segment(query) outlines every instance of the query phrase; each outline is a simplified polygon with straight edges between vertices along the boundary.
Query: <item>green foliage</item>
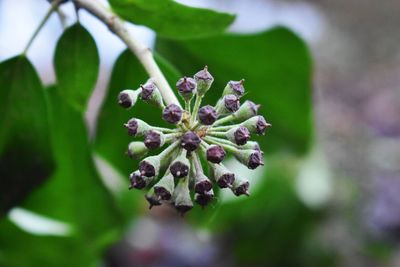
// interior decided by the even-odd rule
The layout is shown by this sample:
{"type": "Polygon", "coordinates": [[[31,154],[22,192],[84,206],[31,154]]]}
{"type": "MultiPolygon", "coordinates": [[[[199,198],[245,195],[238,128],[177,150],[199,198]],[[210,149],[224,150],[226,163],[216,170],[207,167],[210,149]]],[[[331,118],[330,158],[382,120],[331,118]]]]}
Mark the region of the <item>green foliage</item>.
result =
{"type": "Polygon", "coordinates": [[[51,173],[53,169],[53,164],[49,140],[48,121],[48,115],[45,102],[44,90],[37,74],[29,61],[24,57],[15,57],[0,64],[0,178],[0,217],[11,207],[21,202],[30,191],[44,181],[51,173]]]}
{"type": "Polygon", "coordinates": [[[252,35],[242,35],[232,34],[196,40],[180,41],[171,41],[160,39],[157,43],[157,51],[165,57],[186,75],[190,76],[206,65],[215,78],[214,84],[207,96],[206,102],[214,104],[228,81],[232,79],[239,80],[244,78],[249,98],[262,105],[260,112],[274,126],[266,135],[257,140],[268,154],[273,150],[283,150],[287,149],[301,154],[307,152],[312,140],[311,80],[311,66],[309,52],[301,39],[285,28],[277,28],[272,30],[252,35]]]}
{"type": "Polygon", "coordinates": [[[99,67],[99,57],[96,45],[94,40],[88,31],[84,27],[77,23],[66,30],[61,37],[57,45],[54,59],[54,63],[58,86],[60,89],[60,94],[64,97],[76,108],[81,111],[85,110],[88,99],[96,83],[99,67]]]}
{"type": "Polygon", "coordinates": [[[174,39],[178,39],[199,38],[218,34],[224,31],[233,21],[235,16],[228,14],[205,9],[189,7],[178,3],[172,0],[109,0],[114,11],[123,18],[133,23],[147,26],[153,29],[161,36],[174,39]]]}

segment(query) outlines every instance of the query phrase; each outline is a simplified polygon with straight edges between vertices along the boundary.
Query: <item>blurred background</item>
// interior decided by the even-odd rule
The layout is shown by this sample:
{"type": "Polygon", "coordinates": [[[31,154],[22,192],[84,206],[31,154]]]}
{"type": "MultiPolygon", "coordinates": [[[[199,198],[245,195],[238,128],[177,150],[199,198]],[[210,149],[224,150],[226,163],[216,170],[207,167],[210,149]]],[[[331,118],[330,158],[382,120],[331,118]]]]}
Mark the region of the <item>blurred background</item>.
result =
{"type": "MultiPolygon", "coordinates": [[[[288,58],[288,64],[305,64],[305,78],[299,80],[311,100],[312,128],[306,150],[302,148],[301,137],[291,136],[297,143],[294,154],[280,144],[263,147],[266,154],[266,167],[252,173],[230,161],[226,164],[252,180],[250,198],[234,199],[221,191],[215,204],[203,210],[198,208],[182,219],[173,208],[165,206],[148,210],[141,191],[127,192],[127,174],[113,167],[96,144],[92,154],[103,181],[112,194],[117,196],[124,205],[125,226],[120,235],[103,248],[96,259],[86,252],[81,261],[79,251],[70,252],[76,259],[75,266],[175,266],[341,266],[345,267],[368,266],[400,267],[400,88],[400,60],[399,1],[314,0],[229,0],[211,1],[178,0],[182,4],[213,9],[238,15],[228,31],[234,34],[249,35],[277,30],[277,26],[287,28],[298,42],[303,43],[308,47],[309,56],[288,58]]],[[[6,215],[9,225],[0,225],[0,266],[64,266],[69,260],[59,265],[51,265],[60,258],[67,257],[74,243],[58,246],[57,240],[66,238],[73,229],[73,223],[53,218],[29,208],[29,204],[13,208],[6,215]]],[[[102,113],[102,105],[115,96],[111,95],[105,98],[115,62],[126,46],[96,19],[82,10],[80,20],[94,38],[100,54],[100,71],[95,90],[90,99],[85,115],[90,140],[96,140],[102,113]]],[[[43,0],[0,0],[0,62],[20,53],[48,8],[48,3],[43,0]]],[[[64,25],[72,25],[76,20],[73,4],[62,5],[63,21],[54,14],[27,53],[44,84],[50,86],[56,81],[53,65],[53,54],[64,25]]],[[[175,44],[170,40],[158,40],[154,31],[146,27],[129,24],[129,29],[136,38],[140,39],[174,64],[182,72],[193,73],[192,69],[183,69],[186,64],[179,65],[179,55],[189,55],[199,44],[206,44],[207,40],[191,41],[175,44]],[[171,50],[183,48],[188,54],[172,55],[171,50]]],[[[279,114],[272,114],[268,106],[263,106],[264,116],[273,118],[271,132],[280,133],[279,114]]],[[[292,55],[285,35],[274,43],[281,53],[292,55]]],[[[294,114],[298,104],[303,105],[303,96],[293,93],[290,97],[294,114]]],[[[277,82],[291,79],[293,74],[288,72],[276,78],[277,82]]],[[[293,117],[294,127],[303,127],[303,121],[293,117]]],[[[255,91],[246,86],[251,98],[258,99],[255,91]]],[[[285,99],[270,99],[275,103],[285,105],[285,99]]],[[[98,220],[95,213],[88,210],[94,224],[98,220]]],[[[205,62],[213,74],[213,62],[205,62]]],[[[264,98],[269,98],[268,92],[260,92],[264,98]]],[[[193,65],[193,70],[200,69],[201,65],[193,65]]],[[[120,135],[123,131],[115,131],[114,135],[120,135]]],[[[124,88],[114,88],[116,93],[124,88]]]]}

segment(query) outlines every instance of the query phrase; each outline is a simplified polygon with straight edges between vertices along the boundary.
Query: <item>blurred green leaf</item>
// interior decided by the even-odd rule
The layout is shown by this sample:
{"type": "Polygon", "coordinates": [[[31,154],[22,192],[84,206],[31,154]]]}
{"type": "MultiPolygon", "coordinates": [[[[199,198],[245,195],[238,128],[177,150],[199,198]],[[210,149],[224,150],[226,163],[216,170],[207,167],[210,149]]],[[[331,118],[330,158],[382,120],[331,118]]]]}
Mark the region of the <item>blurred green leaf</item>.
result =
{"type": "Polygon", "coordinates": [[[87,248],[88,243],[83,243],[79,240],[75,238],[52,236],[33,235],[20,229],[8,219],[0,220],[0,266],[9,267],[52,267],[57,266],[61,267],[80,266],[90,266],[96,259],[87,248]]]}
{"type": "Polygon", "coordinates": [[[266,135],[257,139],[265,151],[280,150],[290,150],[300,153],[304,153],[309,149],[313,135],[311,94],[311,66],[310,55],[304,42],[286,28],[275,28],[275,29],[252,35],[229,34],[221,36],[195,40],[181,41],[158,40],[156,47],[159,52],[180,70],[184,74],[190,76],[207,65],[215,80],[213,88],[209,91],[205,103],[214,104],[228,81],[246,78],[245,85],[248,94],[244,97],[262,105],[260,112],[273,126],[266,135]]]}
{"type": "Polygon", "coordinates": [[[199,38],[218,34],[224,31],[233,21],[235,16],[230,14],[218,12],[206,9],[190,7],[180,4],[172,0],[109,0],[114,11],[123,18],[133,23],[147,26],[153,29],[161,36],[174,39],[199,38]]]}
{"type": "Polygon", "coordinates": [[[72,108],[59,93],[58,88],[47,89],[51,115],[50,119],[52,143],[57,166],[54,176],[28,198],[24,203],[23,207],[34,212],[71,224],[74,230],[74,236],[86,244],[87,251],[98,252],[117,237],[122,225],[120,215],[110,194],[103,184],[95,168],[87,138],[87,131],[81,113],[72,108]]]}
{"type": "Polygon", "coordinates": [[[79,110],[83,111],[86,107],[87,102],[96,83],[99,69],[99,57],[97,48],[94,40],[88,31],[78,23],[67,29],[63,34],[57,44],[54,61],[56,75],[61,95],[67,99],[73,106],[79,110]]]}
{"type": "MultiPolygon", "coordinates": [[[[129,142],[134,139],[127,134],[126,128],[122,125],[133,117],[137,117],[153,125],[159,125],[171,127],[161,119],[161,110],[155,107],[145,103],[139,99],[136,104],[132,109],[127,110],[119,106],[117,102],[117,97],[120,91],[127,88],[136,89],[141,84],[145,83],[148,77],[138,60],[134,57],[130,51],[126,50],[119,57],[114,67],[105,100],[100,112],[96,134],[95,147],[96,152],[103,158],[114,166],[121,174],[126,176],[137,167],[138,161],[133,160],[124,154],[127,149],[129,142]]],[[[156,56],[158,62],[165,75],[170,84],[175,84],[179,77],[179,75],[168,62],[158,56],[156,56]]]]}
{"type": "Polygon", "coordinates": [[[43,87],[36,72],[30,62],[24,57],[14,57],[0,64],[0,217],[11,207],[21,202],[29,192],[44,181],[53,172],[53,163],[48,133],[48,117],[43,87]]]}

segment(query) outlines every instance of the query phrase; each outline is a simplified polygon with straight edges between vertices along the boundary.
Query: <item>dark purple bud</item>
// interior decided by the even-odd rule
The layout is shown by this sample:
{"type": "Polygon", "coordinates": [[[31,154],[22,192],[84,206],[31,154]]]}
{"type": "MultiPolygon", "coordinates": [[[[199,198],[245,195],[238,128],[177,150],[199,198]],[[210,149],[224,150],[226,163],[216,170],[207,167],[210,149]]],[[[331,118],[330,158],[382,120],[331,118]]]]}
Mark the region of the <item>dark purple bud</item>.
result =
{"type": "Polygon", "coordinates": [[[155,176],[156,172],[155,167],[151,162],[144,160],[140,162],[139,166],[139,170],[141,174],[142,175],[147,177],[151,177],[155,176]]]}
{"type": "Polygon", "coordinates": [[[239,126],[235,132],[234,131],[234,135],[235,143],[238,145],[243,145],[247,143],[247,142],[250,138],[250,133],[248,129],[246,127],[240,126],[240,128],[239,126]]]}
{"type": "Polygon", "coordinates": [[[226,154],[225,150],[220,146],[218,145],[212,145],[207,149],[206,156],[207,156],[207,160],[213,163],[220,164],[218,163],[222,162],[226,154]]]}
{"type": "Polygon", "coordinates": [[[197,86],[196,82],[193,78],[188,78],[186,77],[179,79],[178,82],[177,81],[176,86],[180,94],[184,99],[189,100],[192,98],[195,92],[197,86]]]}
{"type": "Polygon", "coordinates": [[[244,80],[243,78],[242,80],[238,81],[230,81],[228,84],[231,90],[231,92],[240,97],[241,96],[244,94],[245,90],[243,86],[244,80]]]}
{"type": "Polygon", "coordinates": [[[259,166],[264,164],[262,160],[262,155],[260,151],[254,150],[254,152],[250,155],[248,163],[248,168],[251,169],[255,169],[259,166]]]}
{"type": "Polygon", "coordinates": [[[130,180],[131,185],[130,185],[129,189],[135,188],[138,189],[142,189],[147,186],[146,178],[140,175],[140,172],[136,171],[132,173],[131,173],[129,178],[130,180]]]}
{"type": "Polygon", "coordinates": [[[154,192],[157,197],[162,200],[169,200],[171,197],[174,190],[175,185],[174,184],[174,177],[169,173],[160,179],[154,186],[154,192]]]}
{"type": "Polygon", "coordinates": [[[249,191],[248,193],[249,186],[249,182],[247,181],[242,181],[240,184],[236,185],[234,185],[233,191],[236,196],[244,195],[249,196],[249,191]]]}
{"type": "Polygon", "coordinates": [[[162,116],[164,120],[172,124],[176,124],[181,121],[183,113],[182,109],[177,105],[175,104],[169,104],[163,111],[163,112],[162,116]]]}
{"type": "Polygon", "coordinates": [[[132,95],[127,92],[126,92],[122,91],[124,92],[119,93],[118,98],[118,104],[123,107],[125,108],[129,108],[133,106],[133,100],[131,96],[132,95]]]}
{"type": "Polygon", "coordinates": [[[208,72],[208,67],[206,66],[205,65],[204,69],[198,72],[194,75],[194,78],[197,83],[197,94],[200,96],[204,96],[205,94],[210,88],[214,80],[213,76],[208,72]]]}
{"type": "Polygon", "coordinates": [[[181,139],[181,146],[188,151],[191,151],[189,152],[196,150],[199,146],[201,142],[201,140],[199,136],[195,133],[191,131],[189,131],[184,134],[181,139]]]}
{"type": "Polygon", "coordinates": [[[226,188],[231,187],[235,179],[235,175],[232,173],[223,173],[218,179],[217,183],[220,188],[226,188]]]}
{"type": "Polygon", "coordinates": [[[178,183],[174,191],[174,203],[175,207],[181,215],[182,215],[188,211],[193,208],[193,204],[190,195],[188,178],[182,178],[178,183]]]}
{"type": "Polygon", "coordinates": [[[138,128],[138,121],[135,119],[130,119],[125,125],[125,126],[128,130],[128,134],[132,136],[136,136],[138,128]]]}
{"type": "Polygon", "coordinates": [[[161,205],[161,203],[157,196],[153,194],[154,195],[145,195],[145,197],[149,204],[149,208],[150,210],[153,206],[157,206],[161,205]]]}
{"type": "Polygon", "coordinates": [[[213,200],[214,196],[213,192],[211,191],[207,192],[201,193],[196,193],[195,195],[195,199],[196,203],[197,203],[204,208],[206,206],[213,200]]]}
{"type": "Polygon", "coordinates": [[[271,126],[271,124],[267,123],[264,117],[262,116],[258,116],[258,120],[256,124],[256,130],[257,134],[263,135],[264,134],[265,134],[266,127],[267,128],[271,126]]]}
{"type": "Polygon", "coordinates": [[[224,104],[226,109],[230,112],[234,112],[238,110],[240,106],[239,98],[237,96],[230,94],[225,96],[224,97],[224,104]]]}
{"type": "Polygon", "coordinates": [[[163,134],[155,131],[150,131],[145,134],[144,145],[149,149],[154,149],[158,148],[164,144],[164,139],[163,134]]]}
{"type": "Polygon", "coordinates": [[[142,89],[141,95],[141,99],[147,101],[151,99],[154,92],[157,88],[154,82],[150,81],[149,81],[139,87],[143,88],[142,89]]]}
{"type": "Polygon", "coordinates": [[[189,171],[189,166],[185,163],[180,161],[176,161],[170,165],[170,170],[172,174],[175,178],[182,178],[187,176],[189,171]]]}
{"type": "Polygon", "coordinates": [[[214,79],[212,75],[208,72],[208,66],[205,66],[204,69],[196,73],[194,76],[196,80],[207,81],[213,81],[214,79]]]}
{"type": "Polygon", "coordinates": [[[205,175],[203,179],[195,179],[197,180],[194,187],[196,193],[202,193],[210,191],[212,188],[212,184],[210,180],[206,177],[205,178],[205,175]]]}
{"type": "Polygon", "coordinates": [[[183,204],[177,204],[179,205],[175,205],[176,210],[183,216],[184,214],[193,208],[193,205],[183,204]]]}
{"type": "Polygon", "coordinates": [[[203,125],[212,125],[216,120],[218,116],[216,111],[213,106],[207,105],[200,108],[198,113],[198,117],[200,121],[203,125]]]}
{"type": "Polygon", "coordinates": [[[165,187],[155,186],[154,189],[155,195],[161,200],[168,200],[170,199],[172,195],[171,196],[171,192],[168,191],[165,187]]]}

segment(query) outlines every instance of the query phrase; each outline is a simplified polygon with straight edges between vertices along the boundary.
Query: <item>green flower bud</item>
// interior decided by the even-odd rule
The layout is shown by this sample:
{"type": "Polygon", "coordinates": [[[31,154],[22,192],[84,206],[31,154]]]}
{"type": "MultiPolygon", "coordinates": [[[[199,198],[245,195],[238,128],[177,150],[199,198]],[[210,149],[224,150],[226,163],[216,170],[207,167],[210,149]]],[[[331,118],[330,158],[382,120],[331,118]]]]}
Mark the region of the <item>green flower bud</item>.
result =
{"type": "Polygon", "coordinates": [[[164,134],[158,131],[149,130],[145,135],[144,143],[147,148],[150,149],[156,149],[164,145],[165,141],[165,139],[164,134]]]}
{"type": "Polygon", "coordinates": [[[162,96],[159,90],[156,85],[152,79],[149,79],[145,84],[140,86],[142,90],[141,94],[140,95],[142,100],[149,103],[159,107],[162,109],[165,107],[164,105],[162,96]]]}
{"type": "Polygon", "coordinates": [[[229,81],[224,89],[223,94],[224,96],[230,94],[236,95],[238,97],[244,96],[243,95],[245,91],[244,86],[243,88],[244,79],[243,79],[239,81],[229,81]]]}
{"type": "Polygon", "coordinates": [[[154,188],[151,188],[145,196],[145,197],[149,204],[149,208],[150,210],[153,206],[157,206],[161,205],[160,199],[159,199],[157,195],[155,195],[154,188]]]}
{"type": "Polygon", "coordinates": [[[136,159],[144,157],[148,152],[148,149],[144,143],[139,141],[134,141],[129,143],[127,153],[129,157],[136,159]]]}
{"type": "Polygon", "coordinates": [[[261,152],[263,155],[263,152],[262,152],[258,143],[254,141],[248,141],[248,142],[240,148],[244,149],[257,150],[261,152]]]}
{"type": "Polygon", "coordinates": [[[216,107],[215,106],[216,111],[219,116],[230,114],[238,110],[240,106],[239,98],[236,96],[231,94],[225,96],[218,101],[216,107]]]}
{"type": "Polygon", "coordinates": [[[242,125],[248,129],[251,133],[255,133],[259,135],[263,135],[265,132],[266,128],[271,127],[271,124],[267,123],[264,117],[260,115],[256,116],[255,116],[248,119],[242,123],[240,124],[242,125]]]}
{"type": "Polygon", "coordinates": [[[136,104],[137,100],[138,97],[141,92],[141,89],[137,90],[133,90],[127,89],[122,91],[121,91],[118,96],[118,101],[119,105],[127,109],[131,108],[132,107],[136,104]]]}
{"type": "Polygon", "coordinates": [[[129,177],[131,185],[130,185],[129,189],[133,189],[134,188],[138,189],[142,189],[148,185],[151,181],[152,179],[148,177],[144,176],[141,175],[139,170],[136,171],[130,174],[130,177],[129,177]]]}
{"type": "Polygon", "coordinates": [[[204,193],[209,191],[212,190],[212,184],[211,182],[206,175],[203,174],[205,173],[196,173],[194,176],[195,180],[195,184],[194,186],[195,192],[200,193],[204,193]]]}
{"type": "Polygon", "coordinates": [[[213,172],[213,175],[217,183],[220,188],[224,188],[231,187],[235,179],[235,174],[230,171],[222,164],[210,164],[211,167],[213,172]]]}
{"type": "Polygon", "coordinates": [[[200,97],[204,96],[206,93],[210,88],[214,80],[213,76],[208,72],[208,67],[206,66],[205,65],[204,69],[198,72],[194,75],[194,78],[197,84],[197,95],[200,97]]]}
{"type": "Polygon", "coordinates": [[[190,101],[193,97],[196,91],[196,89],[197,85],[195,80],[191,78],[183,77],[184,78],[179,79],[176,85],[177,88],[179,93],[185,101],[190,101]]]}
{"type": "Polygon", "coordinates": [[[160,170],[161,164],[161,160],[159,156],[159,155],[155,156],[150,156],[142,160],[139,164],[139,169],[142,176],[151,177],[159,176],[158,175],[160,170]]]}
{"type": "Polygon", "coordinates": [[[179,155],[176,159],[174,159],[169,168],[170,171],[175,178],[180,178],[187,177],[189,173],[190,165],[190,163],[186,155],[187,154],[186,150],[182,149],[179,155]]]}
{"type": "Polygon", "coordinates": [[[259,166],[262,165],[260,166],[264,165],[262,158],[262,154],[259,150],[245,149],[243,150],[237,150],[237,153],[235,153],[235,157],[243,164],[245,165],[250,169],[255,169],[259,166]]]}
{"type": "Polygon", "coordinates": [[[249,181],[245,179],[236,178],[231,189],[233,193],[237,196],[244,195],[249,196],[248,187],[249,189],[249,181]]]}
{"type": "Polygon", "coordinates": [[[159,180],[159,182],[154,185],[154,191],[158,198],[162,200],[168,200],[171,198],[174,191],[175,184],[174,183],[174,178],[171,173],[169,173],[167,174],[159,180]]]}
{"type": "Polygon", "coordinates": [[[193,208],[193,203],[190,196],[189,185],[189,180],[186,176],[186,178],[180,179],[174,191],[173,198],[175,207],[181,215],[182,215],[188,211],[193,208]]]}
{"type": "Polygon", "coordinates": [[[235,113],[232,114],[232,115],[236,120],[240,120],[241,121],[246,120],[256,115],[260,106],[261,105],[257,105],[251,101],[247,100],[246,100],[235,113]]]}
{"type": "Polygon", "coordinates": [[[195,193],[194,197],[196,202],[197,203],[204,208],[206,206],[212,201],[214,197],[214,193],[212,189],[210,191],[202,193],[195,193]]]}
{"type": "Polygon", "coordinates": [[[242,145],[246,144],[250,137],[250,133],[248,129],[246,127],[242,126],[238,126],[231,129],[226,133],[226,137],[227,137],[229,141],[238,145],[242,145]]]}
{"type": "Polygon", "coordinates": [[[128,130],[128,134],[135,137],[139,136],[143,136],[144,134],[150,130],[151,130],[151,126],[142,120],[134,118],[132,118],[125,124],[124,125],[128,130]]]}

